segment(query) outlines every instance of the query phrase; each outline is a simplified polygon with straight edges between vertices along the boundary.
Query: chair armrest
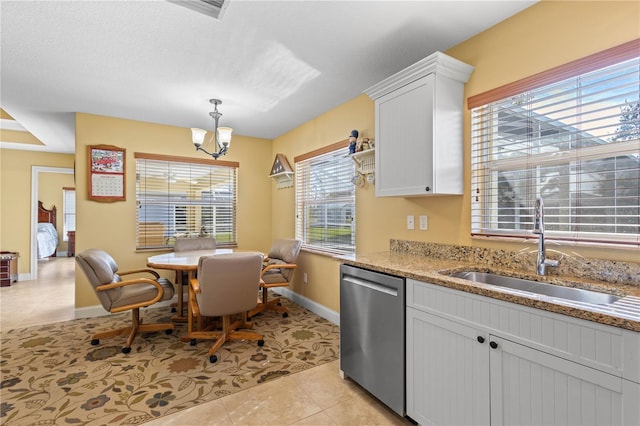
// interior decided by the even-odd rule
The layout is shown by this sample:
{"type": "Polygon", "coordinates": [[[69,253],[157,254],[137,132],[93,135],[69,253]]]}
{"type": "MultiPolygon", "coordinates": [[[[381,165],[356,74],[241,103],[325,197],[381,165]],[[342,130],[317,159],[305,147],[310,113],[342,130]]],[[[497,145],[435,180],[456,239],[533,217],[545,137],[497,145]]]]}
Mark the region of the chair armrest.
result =
{"type": "Polygon", "coordinates": [[[262,270],[261,277],[266,272],[273,269],[293,269],[297,267],[297,265],[295,264],[272,264],[267,266],[262,270]]]}
{"type": "Polygon", "coordinates": [[[200,313],[198,303],[195,295],[201,293],[201,289],[197,278],[192,278],[189,283],[190,284],[189,293],[188,298],[189,296],[189,309],[191,309],[191,312],[194,317],[199,317],[200,313]]]}
{"type": "Polygon", "coordinates": [[[114,313],[150,305],[156,303],[161,300],[165,292],[159,282],[146,278],[139,278],[137,279],[125,280],[118,282],[97,286],[95,291],[105,291],[126,286],[143,284],[147,285],[150,284],[156,287],[157,293],[155,297],[149,300],[130,305],[127,305],[112,309],[111,312],[114,313]]]}
{"type": "Polygon", "coordinates": [[[192,278],[190,281],[190,285],[193,291],[197,294],[201,293],[201,290],[198,279],[196,278],[192,278]]]}
{"type": "Polygon", "coordinates": [[[122,272],[117,272],[121,276],[128,275],[140,273],[148,273],[152,275],[156,278],[156,280],[160,278],[160,275],[155,271],[151,269],[145,268],[144,269],[140,269],[122,272]]]}

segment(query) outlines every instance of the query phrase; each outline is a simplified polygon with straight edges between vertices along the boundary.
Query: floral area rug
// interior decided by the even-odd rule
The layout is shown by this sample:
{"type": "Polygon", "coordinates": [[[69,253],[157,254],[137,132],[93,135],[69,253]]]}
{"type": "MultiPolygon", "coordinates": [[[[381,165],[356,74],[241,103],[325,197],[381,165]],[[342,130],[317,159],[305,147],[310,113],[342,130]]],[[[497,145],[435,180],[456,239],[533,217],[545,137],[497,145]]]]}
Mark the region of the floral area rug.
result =
{"type": "MultiPolygon", "coordinates": [[[[280,377],[339,359],[339,327],[284,298],[282,302],[290,311],[288,319],[274,312],[265,312],[253,318],[254,330],[264,334],[265,345],[260,347],[254,342],[237,341],[227,342],[218,352],[218,362],[211,364],[207,353],[212,341],[201,340],[194,346],[179,340],[187,325],[177,325],[173,334],[167,335],[163,332],[138,335],[134,341],[131,352],[125,355],[120,351],[126,336],[102,340],[98,346],[91,346],[90,342],[93,332],[125,326],[130,322],[130,313],[70,321],[7,331],[1,334],[1,403],[0,423],[8,425],[59,425],[138,424],[243,390],[280,377]]],[[[171,314],[168,308],[141,309],[141,317],[145,323],[169,321],[171,314]]]]}

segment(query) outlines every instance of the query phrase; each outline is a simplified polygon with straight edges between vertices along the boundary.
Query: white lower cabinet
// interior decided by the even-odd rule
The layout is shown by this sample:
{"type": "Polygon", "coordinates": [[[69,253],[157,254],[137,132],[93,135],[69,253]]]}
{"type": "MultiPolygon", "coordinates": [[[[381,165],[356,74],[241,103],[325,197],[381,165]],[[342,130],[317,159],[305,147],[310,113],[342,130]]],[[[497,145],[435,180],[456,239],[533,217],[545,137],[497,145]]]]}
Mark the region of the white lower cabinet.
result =
{"type": "Polygon", "coordinates": [[[406,377],[407,393],[407,415],[422,425],[490,425],[489,362],[489,352],[486,344],[482,345],[477,340],[478,330],[408,307],[406,315],[407,351],[406,377]]]}
{"type": "MultiPolygon", "coordinates": [[[[414,285],[438,287],[408,279],[407,286],[407,415],[423,425],[640,425],[640,384],[623,378],[623,374],[618,375],[605,372],[517,342],[518,336],[505,329],[503,336],[498,327],[461,317],[457,318],[449,313],[458,309],[487,318],[492,316],[481,314],[489,305],[475,307],[468,301],[481,296],[464,296],[459,300],[461,308],[451,304],[458,292],[446,289],[443,297],[437,298],[445,307],[441,312],[416,308],[414,285]]],[[[513,314],[507,319],[522,324],[517,315],[513,314]]],[[[640,348],[634,341],[629,347],[634,352],[640,348]]],[[[531,313],[522,307],[524,315],[530,320],[531,313]]],[[[629,359],[636,363],[640,362],[636,354],[629,359]]],[[[520,306],[507,303],[509,309],[520,306]]],[[[499,314],[499,308],[493,314],[499,314]]]]}
{"type": "Polygon", "coordinates": [[[491,424],[500,425],[638,425],[640,421],[637,414],[639,400],[638,389],[639,385],[607,373],[566,360],[517,343],[491,336],[490,343],[495,343],[496,349],[489,348],[491,408],[491,424]],[[629,417],[624,414],[627,409],[629,417]]]}

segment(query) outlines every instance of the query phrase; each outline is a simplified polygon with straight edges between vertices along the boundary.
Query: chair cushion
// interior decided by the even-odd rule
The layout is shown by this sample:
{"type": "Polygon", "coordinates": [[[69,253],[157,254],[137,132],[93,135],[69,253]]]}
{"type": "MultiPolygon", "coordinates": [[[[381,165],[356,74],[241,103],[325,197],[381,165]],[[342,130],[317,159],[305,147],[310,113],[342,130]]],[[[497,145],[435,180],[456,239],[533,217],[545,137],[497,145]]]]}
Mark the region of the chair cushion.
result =
{"type": "MultiPolygon", "coordinates": [[[[109,254],[102,250],[96,249],[89,249],[76,255],[76,260],[86,275],[90,283],[94,289],[98,286],[115,282],[121,281],[120,277],[117,275],[118,267],[115,261],[109,254]]],[[[96,292],[97,297],[104,308],[109,312],[114,301],[120,298],[120,293],[123,289],[113,289],[112,291],[104,292],[96,292]]]]}
{"type": "MultiPolygon", "coordinates": [[[[282,269],[274,268],[265,272],[262,276],[263,281],[268,284],[277,283],[286,283],[293,270],[291,269],[282,269]]],[[[275,265],[280,264],[287,264],[283,260],[277,259],[269,259],[265,266],[275,265]]]]}
{"type": "Polygon", "coordinates": [[[280,259],[287,263],[295,263],[301,247],[302,242],[300,240],[290,239],[278,239],[274,241],[274,242],[267,256],[272,259],[280,259]]]}
{"type": "Polygon", "coordinates": [[[260,282],[260,275],[263,258],[262,253],[252,252],[235,252],[237,253],[202,256],[199,261],[198,270],[198,279],[201,293],[195,294],[200,312],[204,316],[218,316],[234,314],[249,311],[257,305],[257,294],[260,282]]]}
{"type": "MultiPolygon", "coordinates": [[[[302,241],[294,239],[277,239],[274,242],[269,252],[268,256],[270,260],[267,265],[280,263],[295,264],[302,244],[302,241]]],[[[266,272],[262,279],[267,283],[276,283],[280,282],[287,283],[293,278],[294,269],[285,269],[279,270],[273,269],[266,272]]]]}
{"type": "Polygon", "coordinates": [[[196,250],[205,250],[209,249],[214,250],[216,249],[216,239],[213,237],[196,237],[192,238],[176,238],[174,249],[175,252],[187,251],[196,250]]]}

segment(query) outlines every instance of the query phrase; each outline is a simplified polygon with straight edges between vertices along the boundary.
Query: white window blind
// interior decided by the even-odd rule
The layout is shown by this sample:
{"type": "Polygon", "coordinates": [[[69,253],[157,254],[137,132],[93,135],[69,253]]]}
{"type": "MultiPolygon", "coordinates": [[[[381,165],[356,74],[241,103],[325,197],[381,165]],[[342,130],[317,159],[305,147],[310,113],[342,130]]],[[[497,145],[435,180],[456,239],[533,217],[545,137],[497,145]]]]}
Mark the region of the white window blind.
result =
{"type": "Polygon", "coordinates": [[[236,219],[237,163],[135,153],[136,163],[137,249],[170,247],[174,245],[175,237],[206,235],[215,236],[217,244],[221,246],[236,245],[236,219]]]}
{"type": "Polygon", "coordinates": [[[542,197],[545,205],[545,230],[547,237],[559,240],[640,246],[640,63],[637,47],[632,57],[566,78],[513,94],[472,108],[472,234],[486,236],[531,237],[535,197],[542,197]]]}
{"type": "Polygon", "coordinates": [[[75,188],[63,188],[63,213],[64,217],[63,230],[63,241],[68,241],[67,231],[75,231],[76,221],[76,211],[75,192],[75,188]]]}
{"type": "Polygon", "coordinates": [[[329,153],[325,148],[319,152],[306,154],[295,159],[296,217],[296,238],[303,241],[303,247],[313,250],[339,254],[355,253],[355,187],[351,181],[355,172],[354,162],[348,155],[347,144],[341,143],[333,145],[329,153]]]}

